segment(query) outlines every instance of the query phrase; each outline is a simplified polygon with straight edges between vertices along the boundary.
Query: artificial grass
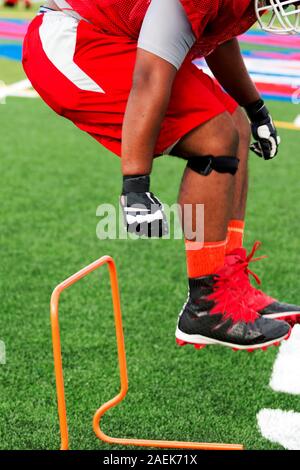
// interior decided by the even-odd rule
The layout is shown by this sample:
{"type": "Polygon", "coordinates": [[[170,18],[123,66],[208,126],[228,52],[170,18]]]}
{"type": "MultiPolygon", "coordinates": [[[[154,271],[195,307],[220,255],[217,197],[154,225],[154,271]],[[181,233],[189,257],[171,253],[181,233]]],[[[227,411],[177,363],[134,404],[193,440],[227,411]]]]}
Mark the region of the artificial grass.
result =
{"type": "Polygon", "coordinates": [[[23,6],[21,1],[21,3],[20,4],[12,8],[13,7],[6,7],[2,5],[0,5],[0,16],[4,18],[26,19],[31,19],[39,8],[39,4],[35,3],[34,2],[32,6],[29,10],[23,6]]]}
{"type": "Polygon", "coordinates": [[[10,84],[15,82],[19,80],[22,80],[26,78],[21,64],[19,61],[14,61],[2,58],[0,58],[0,81],[5,83],[6,84],[10,84]]]}
{"type": "MultiPolygon", "coordinates": [[[[100,256],[110,254],[115,258],[119,272],[129,372],[129,393],[125,402],[103,419],[103,428],[108,434],[131,437],[199,440],[243,443],[249,449],[274,449],[280,448],[261,437],[256,424],[256,412],[265,407],[300,411],[300,397],[274,393],[268,386],[273,363],[277,352],[275,348],[251,355],[214,347],[198,351],[188,347],[179,349],[175,346],[174,333],[177,315],[186,297],[186,280],[183,241],[147,241],[98,240],[96,236],[96,207],[103,203],[117,204],[121,182],[118,160],[68,122],[52,113],[41,101],[9,98],[0,115],[1,141],[1,244],[1,298],[0,339],[6,342],[7,364],[0,366],[0,448],[5,449],[50,449],[59,447],[59,440],[49,318],[49,302],[51,291],[58,282],[100,256]]],[[[117,393],[119,385],[113,320],[107,274],[103,268],[100,275],[95,274],[63,294],[61,305],[61,323],[67,399],[72,447],[79,449],[111,449],[95,438],[91,429],[91,418],[97,407],[117,393]]],[[[248,248],[257,237],[265,243],[262,251],[271,258],[253,267],[264,280],[264,287],[272,294],[292,302],[299,302],[298,281],[300,275],[298,182],[300,133],[282,130],[282,155],[270,163],[251,156],[251,180],[246,241],[248,248]]],[[[153,190],[167,203],[175,202],[184,162],[163,158],[156,160],[153,177],[153,190]]],[[[271,103],[275,118],[280,120],[293,114],[295,106],[271,103]]]]}

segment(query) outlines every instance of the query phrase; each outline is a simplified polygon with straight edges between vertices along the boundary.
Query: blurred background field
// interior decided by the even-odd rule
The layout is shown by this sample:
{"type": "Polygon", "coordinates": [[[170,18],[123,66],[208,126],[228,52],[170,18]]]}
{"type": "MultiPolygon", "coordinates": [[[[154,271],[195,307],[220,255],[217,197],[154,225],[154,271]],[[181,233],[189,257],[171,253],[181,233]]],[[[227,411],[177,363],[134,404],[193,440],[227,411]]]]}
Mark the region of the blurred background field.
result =
{"type": "MultiPolygon", "coordinates": [[[[264,407],[300,411],[300,397],[272,392],[268,385],[277,350],[273,349],[251,355],[209,347],[200,352],[187,348],[177,349],[174,343],[174,332],[177,316],[186,297],[185,259],[182,241],[99,241],[96,236],[96,207],[102,203],[117,204],[121,181],[118,160],[68,122],[58,117],[37,97],[27,82],[21,67],[21,43],[33,11],[0,8],[0,123],[1,137],[0,156],[1,227],[0,236],[1,258],[0,278],[1,294],[0,339],[6,343],[7,363],[0,367],[0,449],[59,448],[59,439],[48,308],[51,291],[58,282],[100,256],[110,254],[115,258],[119,269],[130,379],[129,396],[122,405],[103,419],[104,430],[114,435],[134,437],[240,442],[250,449],[276,449],[281,447],[264,439],[257,428],[256,414],[264,407]]],[[[281,299],[299,303],[300,254],[299,245],[299,214],[300,129],[297,124],[300,108],[299,104],[300,68],[299,40],[275,39],[254,30],[241,38],[241,45],[250,71],[266,99],[280,130],[282,141],[280,156],[272,162],[265,162],[251,155],[251,178],[246,242],[248,247],[257,239],[263,242],[262,253],[268,255],[269,259],[256,264],[254,270],[262,277],[264,289],[281,299]]],[[[104,271],[66,292],[61,305],[61,314],[67,399],[73,448],[90,449],[107,449],[106,445],[98,442],[91,430],[91,418],[98,405],[115,394],[118,389],[115,342],[107,275],[104,271]]],[[[163,158],[155,161],[153,188],[166,203],[174,203],[184,165],[182,161],[163,158]]]]}

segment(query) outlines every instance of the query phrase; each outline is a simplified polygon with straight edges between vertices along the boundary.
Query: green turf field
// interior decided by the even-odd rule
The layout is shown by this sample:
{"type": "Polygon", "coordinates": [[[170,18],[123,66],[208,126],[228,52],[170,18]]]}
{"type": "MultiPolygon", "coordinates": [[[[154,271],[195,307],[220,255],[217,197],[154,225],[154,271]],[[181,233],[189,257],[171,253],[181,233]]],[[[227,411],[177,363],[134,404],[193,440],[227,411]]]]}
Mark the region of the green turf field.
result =
{"type": "MultiPolygon", "coordinates": [[[[263,408],[300,411],[300,397],[272,392],[268,385],[277,349],[249,354],[211,346],[202,351],[175,347],[174,334],[177,316],[186,297],[186,278],[183,241],[99,241],[96,236],[96,207],[103,202],[117,204],[121,183],[119,161],[68,122],[58,117],[39,100],[8,98],[6,105],[0,105],[1,155],[0,189],[1,195],[1,268],[0,272],[1,294],[0,337],[6,344],[7,364],[0,366],[0,449],[58,449],[59,439],[49,317],[49,301],[52,290],[58,282],[102,255],[109,254],[115,258],[119,272],[129,370],[129,393],[126,402],[103,418],[103,430],[109,434],[124,437],[158,438],[233,442],[242,443],[249,449],[276,449],[281,447],[264,440],[257,428],[256,413],[263,408]]],[[[61,304],[61,320],[67,401],[70,423],[71,447],[79,449],[110,449],[96,439],[91,429],[91,419],[97,407],[117,393],[119,387],[113,319],[107,271],[103,269],[64,294],[61,304]]],[[[299,132],[282,130],[281,156],[272,163],[251,156],[251,178],[246,243],[248,248],[257,238],[264,243],[262,252],[270,257],[253,268],[262,277],[265,289],[275,296],[299,303],[300,252],[299,247],[299,132]]],[[[153,177],[153,189],[167,204],[175,202],[184,162],[163,158],[156,161],[153,177]]],[[[298,106],[269,102],[276,120],[292,122],[300,111],[298,106]]],[[[7,81],[20,80],[20,67],[12,63],[2,69],[7,81]]]]}
{"type": "Polygon", "coordinates": [[[1,69],[0,80],[5,83],[10,84],[16,82],[16,81],[24,79],[24,73],[21,64],[18,62],[3,58],[0,58],[0,71],[1,69]]]}
{"type": "MultiPolygon", "coordinates": [[[[33,3],[32,7],[29,9],[24,8],[24,7],[20,1],[19,5],[15,6],[14,8],[6,7],[0,5],[0,14],[2,18],[11,18],[12,16],[16,18],[25,19],[31,19],[35,11],[38,9],[39,5],[38,3],[33,3]]],[[[43,3],[41,0],[41,4],[43,3]]]]}
{"type": "MultiPolygon", "coordinates": [[[[300,410],[300,398],[273,393],[267,386],[277,350],[252,355],[211,347],[199,352],[191,348],[176,349],[174,342],[174,331],[177,315],[186,297],[185,264],[182,241],[99,241],[96,237],[96,207],[103,202],[116,203],[120,188],[119,162],[69,123],[56,116],[39,100],[26,100],[11,98],[0,109],[0,124],[2,132],[1,211],[1,289],[2,295],[1,336],[7,347],[7,364],[1,367],[0,448],[57,448],[59,444],[48,308],[51,291],[57,283],[78,269],[104,254],[110,254],[115,257],[119,269],[130,379],[130,392],[127,401],[103,420],[104,430],[116,435],[174,439],[178,438],[243,442],[250,449],[276,448],[262,438],[256,428],[256,413],[263,407],[300,410]]],[[[106,448],[94,438],[91,428],[91,416],[98,405],[112,396],[118,389],[115,343],[107,275],[104,269],[100,276],[95,274],[65,294],[61,306],[62,332],[66,373],[66,385],[73,448],[106,448]]],[[[282,130],[283,142],[280,159],[266,164],[255,157],[251,158],[251,186],[248,217],[247,246],[258,238],[264,242],[264,250],[271,258],[256,265],[257,272],[263,276],[264,284],[272,294],[295,302],[299,300],[298,289],[300,258],[298,247],[298,182],[300,133],[282,130]]],[[[181,161],[162,159],[156,162],[153,180],[154,189],[168,204],[174,201],[183,166],[181,161]]],[[[293,115],[294,109],[271,104],[276,116],[293,115]]]]}

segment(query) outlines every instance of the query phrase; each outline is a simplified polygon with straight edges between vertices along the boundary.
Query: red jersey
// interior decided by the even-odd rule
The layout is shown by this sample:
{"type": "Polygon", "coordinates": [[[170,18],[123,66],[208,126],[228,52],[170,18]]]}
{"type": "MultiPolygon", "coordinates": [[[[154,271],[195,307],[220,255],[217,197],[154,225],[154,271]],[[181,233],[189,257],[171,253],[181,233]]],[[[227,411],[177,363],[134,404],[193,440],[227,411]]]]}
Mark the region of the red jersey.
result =
{"type": "MultiPolygon", "coordinates": [[[[213,50],[220,44],[247,31],[256,21],[256,17],[253,0],[180,0],[191,23],[192,28],[196,38],[196,42],[192,50],[193,56],[205,56],[213,50]]],[[[137,40],[140,32],[141,26],[151,0],[56,0],[57,5],[62,9],[66,9],[70,8],[76,11],[80,15],[105,32],[112,35],[128,35],[129,37],[137,40]]]]}
{"type": "Polygon", "coordinates": [[[203,56],[207,55],[215,49],[218,45],[244,33],[251,28],[257,20],[253,0],[179,0],[184,8],[191,23],[193,31],[196,37],[196,43],[192,51],[194,56],[203,56]]]}

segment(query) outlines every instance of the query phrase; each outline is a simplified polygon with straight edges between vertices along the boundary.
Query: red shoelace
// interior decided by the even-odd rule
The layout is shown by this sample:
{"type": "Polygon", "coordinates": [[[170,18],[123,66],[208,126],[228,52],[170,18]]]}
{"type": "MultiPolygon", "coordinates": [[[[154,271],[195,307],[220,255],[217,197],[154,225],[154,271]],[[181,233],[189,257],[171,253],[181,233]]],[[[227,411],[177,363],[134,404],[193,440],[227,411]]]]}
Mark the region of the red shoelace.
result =
{"type": "Polygon", "coordinates": [[[261,242],[256,241],[249,255],[246,255],[246,250],[242,248],[234,251],[229,255],[226,256],[226,264],[240,266],[236,271],[236,275],[238,276],[240,284],[240,288],[243,292],[247,305],[257,312],[274,302],[276,300],[251,285],[250,278],[250,274],[259,286],[261,283],[260,279],[253,271],[249,269],[249,264],[252,262],[256,262],[266,258],[266,256],[262,256],[254,258],[255,253],[261,247],[261,242]]]}
{"type": "Polygon", "coordinates": [[[260,282],[257,276],[248,269],[248,265],[251,259],[253,262],[253,256],[257,248],[254,248],[247,259],[236,255],[236,260],[230,264],[227,264],[217,272],[214,278],[215,282],[214,291],[207,299],[216,302],[210,314],[223,314],[225,319],[231,318],[234,323],[241,322],[245,322],[247,323],[254,322],[259,316],[257,312],[248,301],[248,295],[251,285],[249,279],[248,272],[252,274],[258,282],[260,282]]]}

